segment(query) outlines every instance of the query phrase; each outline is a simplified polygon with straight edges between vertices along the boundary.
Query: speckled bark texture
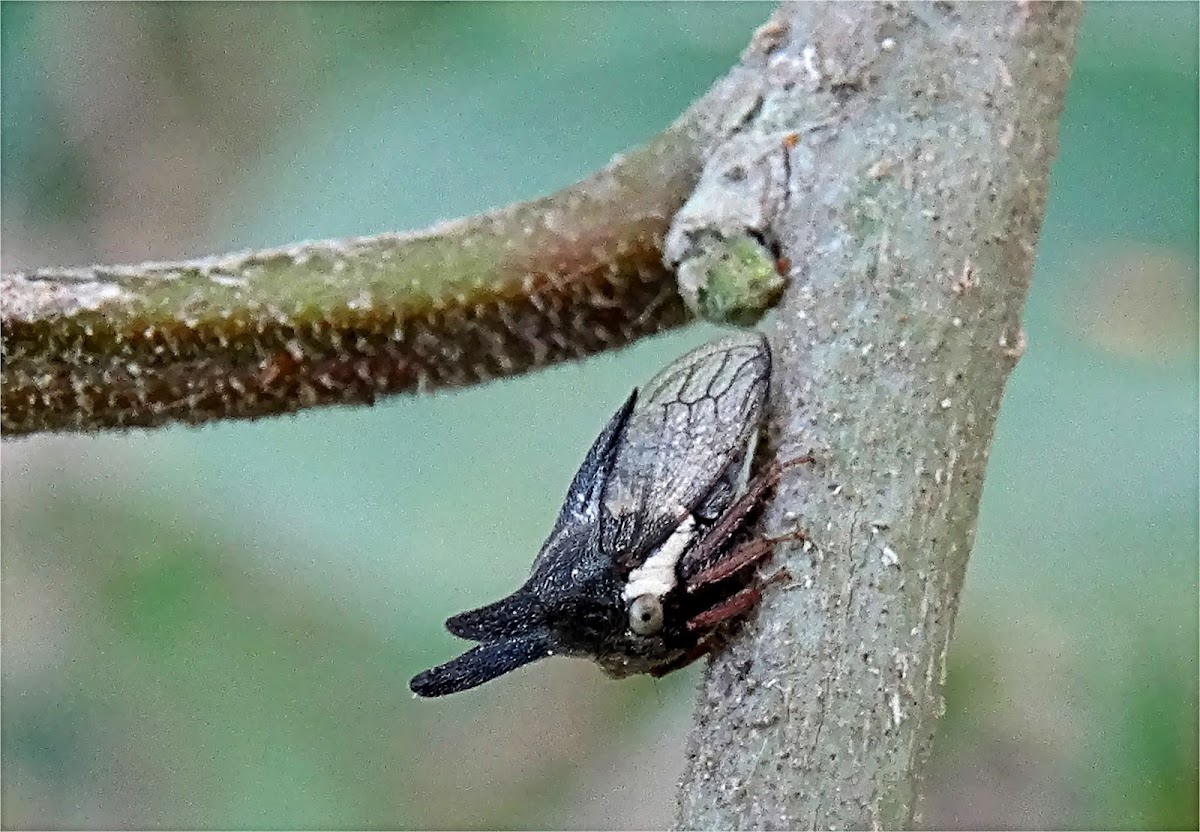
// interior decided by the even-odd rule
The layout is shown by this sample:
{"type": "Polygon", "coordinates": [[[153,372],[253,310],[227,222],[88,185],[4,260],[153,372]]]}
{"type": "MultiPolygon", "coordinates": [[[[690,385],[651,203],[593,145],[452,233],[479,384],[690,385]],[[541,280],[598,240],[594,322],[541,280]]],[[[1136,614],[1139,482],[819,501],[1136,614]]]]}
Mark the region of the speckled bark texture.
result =
{"type": "Polygon", "coordinates": [[[770,408],[778,458],[813,452],[818,464],[789,469],[763,523],[773,533],[804,526],[810,540],[777,553],[791,580],[771,587],[758,613],[711,665],[704,680],[681,793],[679,828],[722,829],[904,828],[914,824],[920,773],[940,711],[945,658],[972,541],[990,441],[1006,380],[1025,345],[1021,324],[1081,10],[1076,4],[835,4],[786,5],[759,31],[743,65],[764,78],[759,102],[726,147],[718,148],[667,242],[669,251],[684,257],[689,234],[750,229],[779,250],[792,279],[768,331],[777,355],[770,408]]]}

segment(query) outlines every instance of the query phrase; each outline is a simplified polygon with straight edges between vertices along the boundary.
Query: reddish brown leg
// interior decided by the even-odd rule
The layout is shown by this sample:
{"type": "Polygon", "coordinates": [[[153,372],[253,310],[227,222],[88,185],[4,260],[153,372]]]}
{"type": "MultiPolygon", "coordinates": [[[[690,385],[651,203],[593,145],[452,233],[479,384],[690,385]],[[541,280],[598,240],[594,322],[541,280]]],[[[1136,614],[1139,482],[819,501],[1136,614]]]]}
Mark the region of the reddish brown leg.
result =
{"type": "MultiPolygon", "coordinates": [[[[709,629],[749,610],[761,600],[761,589],[770,585],[790,579],[791,575],[786,568],[782,568],[768,578],[744,589],[722,602],[690,619],[687,625],[689,630],[709,629]]],[[[648,672],[652,677],[659,678],[689,665],[700,658],[712,652],[719,646],[720,642],[710,637],[704,637],[682,656],[677,659],[654,668],[648,672]]]]}
{"type": "Polygon", "coordinates": [[[686,591],[691,593],[706,585],[726,579],[750,565],[760,562],[773,553],[775,547],[780,543],[807,539],[807,533],[803,531],[797,531],[776,537],[765,537],[745,542],[734,549],[711,566],[702,570],[688,580],[686,586],[686,591]]]}
{"type": "Polygon", "coordinates": [[[686,625],[689,630],[697,630],[710,629],[721,623],[737,616],[749,610],[761,600],[761,588],[757,585],[751,585],[744,588],[725,600],[691,618],[686,625]]]}
{"type": "MultiPolygon", "coordinates": [[[[697,543],[685,557],[683,568],[684,575],[692,566],[702,565],[733,537],[746,521],[749,515],[759,504],[769,489],[776,485],[783,471],[796,465],[814,462],[813,456],[805,455],[780,463],[773,463],[750,481],[744,494],[735,501],[720,519],[697,543]]],[[[708,570],[702,567],[701,573],[708,570]]]]}
{"type": "Polygon", "coordinates": [[[747,566],[760,562],[772,554],[775,541],[767,539],[756,539],[742,544],[711,566],[702,570],[688,580],[685,588],[687,593],[691,593],[706,585],[726,579],[747,566]]]}

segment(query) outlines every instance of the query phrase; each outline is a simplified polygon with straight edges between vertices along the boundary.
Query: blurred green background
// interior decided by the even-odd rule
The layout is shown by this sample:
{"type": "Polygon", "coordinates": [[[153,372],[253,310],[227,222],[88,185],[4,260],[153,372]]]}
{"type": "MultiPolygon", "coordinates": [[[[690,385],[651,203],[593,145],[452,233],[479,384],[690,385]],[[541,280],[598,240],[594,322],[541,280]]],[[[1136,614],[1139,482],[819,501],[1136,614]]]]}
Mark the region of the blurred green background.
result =
{"type": "MultiPolygon", "coordinates": [[[[708,333],[695,328],[571,366],[453,394],[264,421],[121,435],[37,438],[3,444],[3,827],[462,827],[655,828],[669,823],[699,667],[662,681],[609,682],[588,662],[551,660],[457,698],[414,702],[406,679],[461,648],[440,626],[446,615],[505,594],[525,573],[587,444],[629,387],[708,333]]],[[[1092,4],[1087,10],[1027,319],[1030,347],[1012,378],[997,436],[948,679],[947,705],[921,821],[929,827],[1197,827],[1197,5],[1092,4]]],[[[303,239],[409,228],[558,189],[658,131],[733,63],[769,4],[567,4],[38,4],[2,3],[3,268],[180,257],[303,239]]]]}

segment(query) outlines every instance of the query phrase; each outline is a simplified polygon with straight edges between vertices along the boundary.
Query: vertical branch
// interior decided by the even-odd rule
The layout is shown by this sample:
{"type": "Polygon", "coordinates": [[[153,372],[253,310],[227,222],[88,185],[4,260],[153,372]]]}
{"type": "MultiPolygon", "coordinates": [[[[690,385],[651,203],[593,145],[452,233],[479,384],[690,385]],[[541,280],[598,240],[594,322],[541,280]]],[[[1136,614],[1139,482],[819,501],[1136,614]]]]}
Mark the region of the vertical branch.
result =
{"type": "Polygon", "coordinates": [[[833,4],[783,6],[750,49],[771,86],[756,117],[714,155],[668,240],[668,256],[687,261],[687,243],[707,233],[748,233],[777,247],[792,276],[771,333],[777,359],[772,400],[780,459],[812,451],[819,463],[790,469],[764,522],[772,533],[797,524],[807,529],[809,542],[777,553],[792,579],[769,590],[759,613],[705,675],[681,793],[680,828],[901,828],[913,823],[921,768],[939,715],[945,658],[973,536],[991,437],[1006,380],[1025,346],[1021,324],[1081,10],[1078,4],[833,4]]]}

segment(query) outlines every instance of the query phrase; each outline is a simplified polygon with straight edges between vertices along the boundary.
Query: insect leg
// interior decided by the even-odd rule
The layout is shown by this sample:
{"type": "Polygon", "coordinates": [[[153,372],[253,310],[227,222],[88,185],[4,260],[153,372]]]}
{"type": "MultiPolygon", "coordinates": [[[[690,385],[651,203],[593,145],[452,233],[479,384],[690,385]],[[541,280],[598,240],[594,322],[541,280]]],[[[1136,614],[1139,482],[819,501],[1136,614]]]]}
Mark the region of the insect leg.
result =
{"type": "Polygon", "coordinates": [[[709,584],[726,579],[746,567],[764,560],[774,551],[774,541],[766,539],[755,539],[747,542],[737,547],[727,555],[723,556],[712,565],[695,574],[687,581],[686,591],[691,593],[709,584]]]}
{"type": "Polygon", "coordinates": [[[702,573],[710,566],[710,562],[746,522],[750,514],[759,504],[768,490],[778,480],[779,472],[778,466],[773,466],[751,480],[745,493],[735,501],[721,517],[700,539],[685,556],[682,570],[685,576],[694,570],[702,573]]]}
{"type": "MultiPolygon", "coordinates": [[[[759,505],[769,489],[776,485],[783,471],[796,465],[814,462],[809,454],[781,463],[773,463],[750,481],[744,494],[738,498],[685,556],[682,566],[682,571],[689,585],[696,575],[704,573],[715,566],[709,562],[717,556],[719,551],[745,524],[751,512],[759,505]]],[[[712,578],[701,583],[707,583],[717,579],[712,578]]],[[[770,550],[759,555],[763,558],[770,550]]],[[[740,566],[728,573],[736,572],[740,566]]]]}
{"type": "Polygon", "coordinates": [[[760,601],[762,596],[761,588],[756,583],[744,588],[725,600],[691,618],[686,625],[689,630],[701,630],[708,629],[748,611],[760,601]]]}
{"type": "MultiPolygon", "coordinates": [[[[763,589],[773,584],[787,581],[792,578],[785,566],[764,580],[758,580],[721,602],[691,618],[686,625],[689,630],[711,630],[720,624],[747,612],[761,601],[763,589]]],[[[651,670],[650,675],[659,678],[684,667],[705,655],[714,652],[722,642],[712,633],[702,638],[683,656],[651,670]]],[[[767,551],[780,539],[763,542],[767,551]]]]}
{"type": "MultiPolygon", "coordinates": [[[[746,567],[766,559],[780,543],[807,540],[809,535],[803,529],[775,537],[767,537],[759,538],[743,543],[721,558],[714,564],[691,577],[686,586],[686,592],[691,593],[705,586],[728,578],[746,567]]],[[[776,582],[779,573],[762,583],[766,585],[776,582]]],[[[785,573],[787,569],[781,568],[780,573],[785,573]]]]}

